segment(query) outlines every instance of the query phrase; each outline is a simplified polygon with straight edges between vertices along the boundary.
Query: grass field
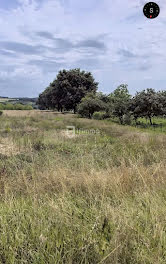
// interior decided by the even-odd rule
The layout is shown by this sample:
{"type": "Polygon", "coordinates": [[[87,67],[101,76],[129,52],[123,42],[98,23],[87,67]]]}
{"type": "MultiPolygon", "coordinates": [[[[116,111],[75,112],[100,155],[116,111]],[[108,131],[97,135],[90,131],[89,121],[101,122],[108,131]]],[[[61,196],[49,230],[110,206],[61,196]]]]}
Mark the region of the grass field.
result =
{"type": "Polygon", "coordinates": [[[155,264],[166,263],[166,135],[162,133],[152,133],[148,130],[140,131],[140,129],[118,125],[109,121],[102,121],[81,119],[71,114],[61,114],[38,111],[5,111],[0,118],[0,263],[20,264],[27,263],[43,264],[47,263],[54,264],[58,263],[77,264],[99,263],[112,264],[155,264]],[[66,130],[67,126],[75,126],[75,134],[66,130]]]}
{"type": "MultiPolygon", "coordinates": [[[[152,120],[153,125],[150,125],[149,119],[143,118],[138,118],[137,121],[137,126],[134,120],[131,121],[130,127],[138,127],[136,128],[140,130],[138,131],[143,131],[141,132],[147,131],[151,132],[162,133],[166,134],[166,118],[162,117],[153,117],[152,120]]],[[[119,124],[119,119],[117,118],[111,118],[106,120],[109,122],[110,121],[114,123],[119,124]]]]}
{"type": "Polygon", "coordinates": [[[166,118],[153,117],[152,119],[153,125],[153,126],[150,125],[149,120],[147,120],[144,118],[139,118],[138,120],[140,123],[140,127],[147,129],[148,127],[148,130],[153,130],[153,131],[166,133],[166,118]]]}

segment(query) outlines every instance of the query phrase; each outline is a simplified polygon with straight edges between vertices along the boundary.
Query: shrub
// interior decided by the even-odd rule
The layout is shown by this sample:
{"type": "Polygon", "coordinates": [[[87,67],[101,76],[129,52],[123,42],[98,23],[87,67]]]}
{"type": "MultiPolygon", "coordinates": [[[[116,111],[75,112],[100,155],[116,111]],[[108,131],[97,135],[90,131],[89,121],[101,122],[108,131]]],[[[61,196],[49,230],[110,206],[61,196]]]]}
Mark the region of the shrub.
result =
{"type": "Polygon", "coordinates": [[[85,117],[92,118],[92,117],[94,113],[94,112],[104,110],[105,108],[105,103],[98,98],[94,93],[90,93],[86,95],[82,100],[78,107],[78,114],[79,114],[83,117],[85,117]]]}
{"type": "Polygon", "coordinates": [[[131,115],[129,114],[124,114],[123,117],[123,124],[130,125],[131,125],[132,121],[131,115]]]}
{"type": "Polygon", "coordinates": [[[100,111],[99,112],[95,112],[93,115],[93,119],[100,120],[106,119],[105,118],[105,114],[107,113],[100,111]]]}
{"type": "Polygon", "coordinates": [[[24,110],[24,106],[21,104],[15,104],[15,110],[24,110]]]}
{"type": "Polygon", "coordinates": [[[14,105],[10,103],[8,103],[4,105],[4,109],[7,110],[14,110],[14,105]]]}
{"type": "Polygon", "coordinates": [[[24,110],[33,110],[33,107],[30,105],[25,105],[24,108],[24,110]]]}
{"type": "Polygon", "coordinates": [[[104,113],[104,119],[110,118],[111,116],[111,112],[107,111],[105,112],[104,113]]]}
{"type": "Polygon", "coordinates": [[[107,118],[110,118],[110,114],[102,111],[98,111],[100,112],[95,112],[93,115],[93,119],[99,120],[103,120],[107,118]]]}

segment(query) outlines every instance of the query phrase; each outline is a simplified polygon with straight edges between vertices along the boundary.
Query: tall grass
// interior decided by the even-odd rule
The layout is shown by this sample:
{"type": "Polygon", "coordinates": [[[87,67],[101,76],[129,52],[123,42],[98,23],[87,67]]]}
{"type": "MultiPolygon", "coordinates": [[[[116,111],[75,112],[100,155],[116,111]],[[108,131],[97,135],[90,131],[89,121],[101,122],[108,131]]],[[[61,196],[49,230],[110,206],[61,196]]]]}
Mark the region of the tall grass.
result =
{"type": "Polygon", "coordinates": [[[0,263],[70,263],[109,263],[140,263],[166,263],[166,241],[165,237],[166,227],[165,217],[166,205],[166,171],[165,158],[166,136],[162,134],[145,133],[133,128],[125,127],[103,121],[79,119],[71,115],[38,114],[31,117],[1,117],[0,130],[0,263]],[[65,130],[67,125],[87,129],[99,129],[100,135],[78,133],[73,137],[67,137],[65,130]],[[11,129],[5,130],[7,125],[11,129]],[[12,152],[9,151],[12,145],[12,152]]]}

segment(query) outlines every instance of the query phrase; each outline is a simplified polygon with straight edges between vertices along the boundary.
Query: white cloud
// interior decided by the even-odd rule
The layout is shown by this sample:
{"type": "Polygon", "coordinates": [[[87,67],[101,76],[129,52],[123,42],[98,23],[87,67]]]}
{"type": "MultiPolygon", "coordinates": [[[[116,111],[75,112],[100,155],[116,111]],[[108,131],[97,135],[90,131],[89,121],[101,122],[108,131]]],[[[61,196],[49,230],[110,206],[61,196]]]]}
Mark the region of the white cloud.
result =
{"type": "Polygon", "coordinates": [[[9,10],[1,9],[0,3],[0,58],[1,62],[0,71],[0,94],[5,94],[4,87],[4,83],[9,96],[14,94],[14,90],[21,91],[16,87],[10,85],[13,79],[15,84],[21,85],[24,90],[25,96],[31,96],[31,89],[27,88],[35,84],[35,92],[37,96],[55,77],[59,69],[63,68],[74,68],[78,66],[83,69],[92,71],[100,83],[100,89],[107,92],[111,92],[115,85],[124,82],[128,83],[131,90],[146,88],[143,80],[148,78],[151,82],[151,85],[155,84],[157,89],[164,89],[166,61],[165,47],[166,39],[165,27],[166,25],[166,2],[159,0],[157,1],[161,8],[161,12],[158,18],[150,20],[144,17],[142,10],[146,1],[142,0],[101,0],[83,0],[18,0],[18,7],[9,10]],[[29,82],[25,84],[28,77],[29,82]]]}

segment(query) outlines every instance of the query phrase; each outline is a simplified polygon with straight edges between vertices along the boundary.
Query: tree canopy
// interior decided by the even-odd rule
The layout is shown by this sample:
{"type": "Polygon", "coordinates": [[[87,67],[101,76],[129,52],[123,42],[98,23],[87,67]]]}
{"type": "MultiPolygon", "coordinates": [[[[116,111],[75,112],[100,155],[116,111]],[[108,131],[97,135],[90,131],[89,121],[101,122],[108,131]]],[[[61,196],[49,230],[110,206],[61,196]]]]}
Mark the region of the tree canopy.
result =
{"type": "Polygon", "coordinates": [[[128,108],[131,96],[129,93],[128,89],[126,84],[121,84],[121,85],[117,87],[118,88],[114,90],[114,92],[109,95],[110,100],[113,106],[113,112],[112,110],[113,115],[118,117],[120,121],[121,125],[123,122],[123,116],[128,112],[128,108]]]}
{"type": "Polygon", "coordinates": [[[85,117],[92,118],[92,117],[94,113],[94,112],[98,111],[105,110],[106,106],[106,105],[98,96],[93,93],[90,93],[86,95],[85,98],[84,97],[79,105],[78,112],[82,117],[85,117]]]}
{"type": "Polygon", "coordinates": [[[134,117],[136,119],[139,117],[144,117],[149,118],[150,123],[152,126],[152,117],[162,115],[164,112],[164,98],[162,94],[158,92],[157,94],[154,89],[146,89],[148,90],[144,90],[138,93],[132,98],[131,103],[129,110],[131,110],[134,117]]]}
{"type": "Polygon", "coordinates": [[[152,126],[152,117],[157,116],[166,116],[166,91],[161,91],[157,92],[153,89],[149,88],[140,92],[137,92],[135,96],[131,96],[129,92],[127,84],[122,84],[117,87],[113,92],[107,95],[101,92],[97,92],[98,84],[90,72],[82,71],[79,69],[72,69],[70,70],[60,70],[56,78],[39,96],[38,100],[38,104],[40,109],[56,109],[59,111],[67,110],[67,111],[71,110],[75,113],[78,112],[82,116],[92,118],[94,113],[100,111],[104,111],[104,115],[96,114],[96,116],[102,116],[105,118],[111,117],[110,116],[118,118],[121,124],[130,123],[131,117],[135,119],[136,123],[138,118],[143,117],[148,118],[152,126]]]}
{"type": "Polygon", "coordinates": [[[58,73],[57,77],[50,85],[39,97],[38,104],[40,108],[57,108],[57,109],[62,111],[63,109],[76,111],[77,106],[81,101],[81,100],[87,93],[92,92],[96,92],[98,87],[98,83],[96,82],[95,81],[91,73],[89,72],[82,71],[79,69],[73,69],[71,70],[63,70],[58,73]]]}

